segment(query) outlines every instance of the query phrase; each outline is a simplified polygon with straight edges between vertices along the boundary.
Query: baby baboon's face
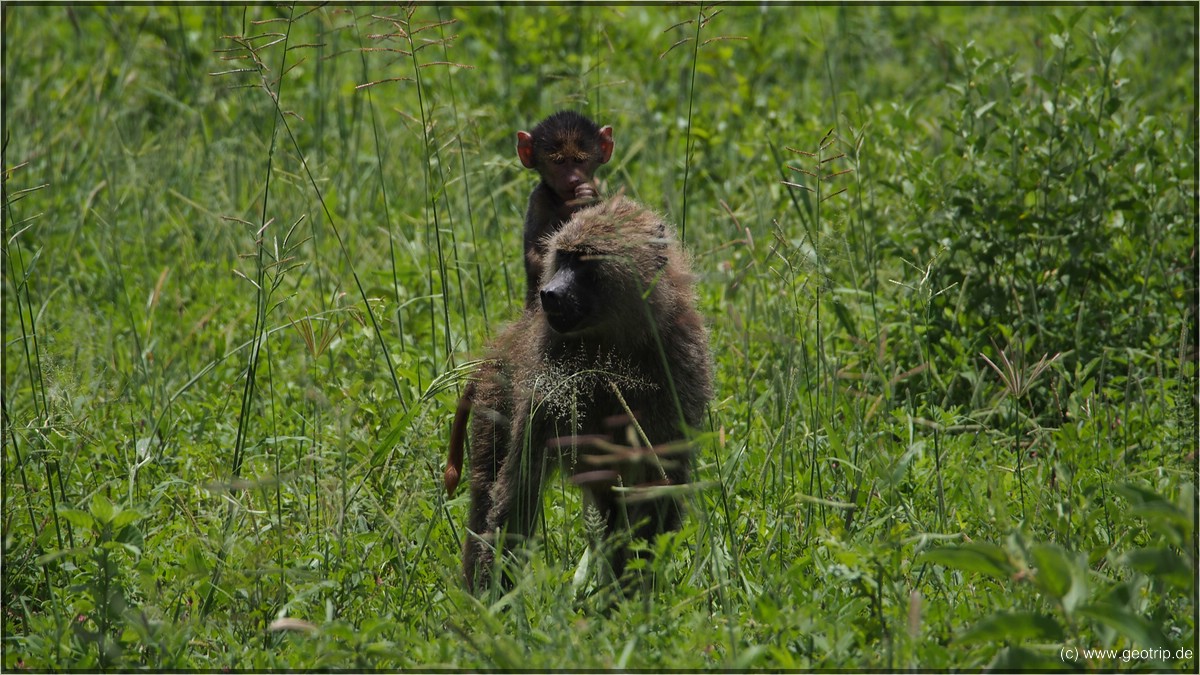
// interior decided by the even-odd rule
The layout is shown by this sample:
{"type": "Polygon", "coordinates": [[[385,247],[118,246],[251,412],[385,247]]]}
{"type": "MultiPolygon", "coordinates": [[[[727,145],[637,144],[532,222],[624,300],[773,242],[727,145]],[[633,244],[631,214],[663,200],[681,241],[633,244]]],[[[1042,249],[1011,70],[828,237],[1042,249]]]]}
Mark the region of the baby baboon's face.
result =
{"type": "Polygon", "coordinates": [[[518,131],[518,155],[525,167],[537,170],[544,181],[563,202],[588,201],[596,198],[597,194],[594,178],[595,170],[611,158],[614,146],[612,127],[599,127],[588,118],[570,111],[560,111],[542,121],[530,132],[518,131]]]}

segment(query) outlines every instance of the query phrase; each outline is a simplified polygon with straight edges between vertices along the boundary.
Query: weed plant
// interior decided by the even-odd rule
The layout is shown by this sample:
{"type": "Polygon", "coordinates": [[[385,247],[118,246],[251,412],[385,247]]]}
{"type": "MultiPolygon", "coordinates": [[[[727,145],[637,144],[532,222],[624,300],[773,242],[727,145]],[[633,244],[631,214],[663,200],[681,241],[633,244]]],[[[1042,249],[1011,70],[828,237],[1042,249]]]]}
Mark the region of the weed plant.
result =
{"type": "Polygon", "coordinates": [[[6,3],[3,13],[3,664],[4,669],[627,668],[1196,670],[1196,9],[1193,5],[1077,7],[751,6],[46,6],[6,3]],[[439,485],[455,399],[488,337],[520,311],[522,213],[533,178],[514,161],[513,134],[557,108],[574,108],[616,128],[617,151],[602,178],[675,221],[695,260],[702,309],[710,323],[717,379],[684,530],[655,542],[658,588],[607,607],[588,570],[588,522],[568,478],[553,482],[527,563],[512,590],[477,599],[462,590],[458,570],[467,496],[446,500],[439,485]]]}

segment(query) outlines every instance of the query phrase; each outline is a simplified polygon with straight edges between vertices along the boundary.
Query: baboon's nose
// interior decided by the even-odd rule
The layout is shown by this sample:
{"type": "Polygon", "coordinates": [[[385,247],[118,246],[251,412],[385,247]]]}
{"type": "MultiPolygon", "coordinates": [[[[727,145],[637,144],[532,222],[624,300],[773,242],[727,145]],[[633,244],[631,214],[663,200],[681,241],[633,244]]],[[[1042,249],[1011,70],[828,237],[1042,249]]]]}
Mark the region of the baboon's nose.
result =
{"type": "Polygon", "coordinates": [[[540,290],[540,297],[543,310],[549,314],[555,314],[560,312],[563,308],[563,295],[560,289],[548,286],[540,290]]]}

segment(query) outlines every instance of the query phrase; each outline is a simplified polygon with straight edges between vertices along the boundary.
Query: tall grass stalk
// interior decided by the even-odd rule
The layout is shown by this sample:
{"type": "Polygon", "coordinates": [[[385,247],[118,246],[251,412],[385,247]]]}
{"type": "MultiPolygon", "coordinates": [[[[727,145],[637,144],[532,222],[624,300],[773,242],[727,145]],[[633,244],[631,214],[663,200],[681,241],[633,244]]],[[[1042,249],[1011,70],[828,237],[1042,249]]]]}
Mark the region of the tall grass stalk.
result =
{"type": "MultiPolygon", "coordinates": [[[[380,131],[378,115],[371,87],[363,87],[365,95],[375,153],[375,165],[384,217],[383,227],[388,234],[388,255],[390,263],[393,298],[395,305],[395,315],[401,352],[406,351],[404,316],[396,252],[396,233],[392,219],[389,196],[390,192],[386,183],[386,176],[384,168],[384,158],[386,154],[380,131]]],[[[359,61],[364,77],[368,70],[366,37],[361,29],[357,20],[353,23],[359,47],[359,61]]],[[[408,243],[406,234],[401,229],[398,234],[408,243]]]]}
{"type": "Polygon", "coordinates": [[[701,33],[708,23],[725,10],[718,9],[712,12],[712,5],[699,2],[695,18],[678,23],[667,28],[664,33],[687,26],[692,26],[694,31],[692,36],[682,38],[671,45],[658,57],[660,61],[675,48],[690,42],[692,47],[689,69],[689,81],[687,95],[687,114],[684,138],[683,177],[681,192],[682,205],[678,220],[680,241],[686,243],[690,191],[689,186],[692,155],[695,139],[692,131],[694,106],[696,95],[696,76],[698,69],[700,48],[712,42],[724,40],[744,40],[748,38],[737,36],[718,36],[701,41],[701,33]]]}
{"type": "MultiPolygon", "coordinates": [[[[15,306],[20,333],[19,339],[30,392],[34,426],[28,429],[38,444],[51,445],[45,434],[52,433],[55,422],[52,418],[48,397],[30,281],[42,253],[36,251],[27,265],[19,239],[30,232],[39,214],[24,220],[17,220],[13,204],[47,188],[48,183],[10,192],[9,183],[15,173],[23,168],[23,164],[8,169],[9,136],[6,132],[0,157],[4,171],[0,186],[0,198],[4,211],[0,231],[0,243],[3,247],[4,268],[9,278],[9,284],[5,289],[5,315],[9,315],[8,306],[10,292],[15,306]]],[[[15,465],[19,475],[31,531],[39,528],[33,500],[34,490],[26,471],[26,465],[33,460],[37,450],[28,449],[22,457],[18,439],[22,435],[16,427],[11,411],[9,371],[5,363],[3,400],[0,404],[3,416],[3,436],[8,438],[12,448],[12,462],[6,448],[3,457],[3,490],[5,506],[8,507],[9,477],[15,465]]],[[[72,525],[60,521],[58,500],[55,495],[50,461],[43,459],[41,463],[44,471],[50,510],[49,518],[59,550],[65,549],[63,533],[65,529],[67,545],[75,547],[72,525]]],[[[42,578],[53,605],[57,605],[49,567],[42,564],[42,578]]],[[[3,527],[6,542],[11,535],[12,526],[7,516],[3,527]]],[[[7,586],[10,576],[10,557],[4,566],[4,581],[7,586]]],[[[26,559],[42,548],[32,541],[26,559]]],[[[61,471],[57,471],[60,483],[59,497],[63,495],[61,471]]],[[[5,342],[9,339],[6,329],[5,342]]]]}
{"type": "MultiPolygon", "coordinates": [[[[455,130],[454,137],[460,162],[463,190],[465,201],[466,220],[469,227],[471,248],[477,257],[479,249],[476,231],[476,221],[471,192],[471,173],[468,168],[467,154],[463,141],[464,129],[467,125],[464,115],[460,114],[458,98],[455,87],[453,73],[447,68],[445,80],[449,91],[455,130]]],[[[460,309],[463,316],[464,337],[468,349],[472,346],[469,328],[469,324],[466,319],[466,295],[464,291],[461,276],[462,263],[459,258],[457,240],[453,233],[456,228],[452,228],[452,245],[454,253],[460,300],[460,309]]],[[[483,292],[484,284],[482,272],[482,265],[476,257],[470,264],[475,268],[475,277],[480,299],[479,306],[484,325],[490,326],[485,296],[483,292]]],[[[445,27],[455,21],[444,19],[442,14],[443,8],[438,5],[438,25],[444,63],[450,64],[449,42],[458,36],[446,37],[445,27]]],[[[470,65],[454,63],[454,67],[472,69],[470,65]]],[[[443,185],[447,182],[443,176],[443,185]]]]}
{"type": "MultiPolygon", "coordinates": [[[[1002,368],[984,354],[979,355],[1002,381],[1006,397],[1010,397],[1014,405],[1009,426],[1012,437],[1012,447],[1016,463],[1016,473],[1019,486],[1022,520],[1027,520],[1024,468],[1024,458],[1025,452],[1021,442],[1024,433],[1020,428],[1020,403],[1028,397],[1030,392],[1043,373],[1061,357],[1061,352],[1052,357],[1047,354],[1032,365],[1026,365],[1023,353],[1019,353],[1015,361],[1010,358],[1004,349],[996,348],[1002,368]]],[[[1037,433],[1036,412],[1031,404],[1029,418],[1034,426],[1030,434],[1037,433]]]]}
{"type": "Polygon", "coordinates": [[[682,187],[682,206],[679,218],[680,224],[680,240],[686,243],[689,197],[689,185],[692,151],[694,141],[692,129],[696,74],[699,57],[700,37],[701,31],[708,19],[704,12],[704,3],[700,2],[694,22],[694,34],[692,38],[692,49],[689,79],[687,119],[684,140],[684,154],[683,163],[684,173],[682,187]]]}
{"type": "MultiPolygon", "coordinates": [[[[406,54],[410,62],[418,100],[418,107],[422,129],[422,172],[424,180],[425,238],[427,250],[432,239],[437,259],[437,267],[441,288],[441,294],[435,293],[433,265],[427,268],[429,314],[430,330],[431,376],[435,378],[440,371],[440,361],[438,357],[435,305],[439,295],[441,300],[445,356],[449,359],[451,348],[451,335],[449,317],[449,301],[446,290],[446,268],[441,239],[441,220],[438,208],[438,201],[433,182],[434,178],[432,162],[436,151],[432,135],[431,102],[427,102],[428,95],[421,76],[423,66],[418,59],[418,51],[430,43],[417,44],[413,34],[435,26],[413,26],[416,5],[409,5],[405,10],[406,16],[404,20],[394,20],[393,24],[408,47],[406,54]]],[[[423,388],[418,374],[418,389],[423,388]]]]}
{"type": "MultiPolygon", "coordinates": [[[[852,170],[834,171],[829,164],[845,157],[845,152],[829,151],[836,141],[835,130],[831,127],[810,151],[784,146],[788,151],[801,157],[800,164],[784,164],[782,168],[801,175],[804,182],[784,180],[782,185],[799,191],[806,208],[802,208],[794,193],[790,200],[802,223],[810,224],[799,247],[783,246],[786,239],[782,232],[775,235],[786,252],[784,259],[788,265],[787,288],[797,314],[802,306],[796,282],[798,275],[794,259],[809,254],[815,262],[819,281],[812,285],[813,326],[815,333],[812,344],[815,359],[810,361],[808,348],[801,349],[801,362],[807,384],[808,398],[809,483],[808,494],[817,498],[807,502],[807,522],[812,522],[814,505],[819,507],[822,526],[826,525],[824,486],[821,476],[822,459],[817,455],[819,430],[826,429],[834,411],[838,409],[837,385],[825,352],[826,330],[822,315],[825,289],[830,280],[824,277],[832,271],[819,250],[825,245],[817,237],[824,231],[823,210],[825,202],[845,192],[846,188],[832,189],[828,183],[852,170]],[[823,387],[828,389],[828,408],[819,404],[817,394],[823,387]]],[[[859,447],[857,443],[850,462],[856,467],[860,467],[857,454],[859,447]]],[[[847,524],[853,512],[847,511],[847,524]]]]}
{"type": "MultiPolygon", "coordinates": [[[[266,232],[274,220],[269,215],[271,207],[270,190],[273,173],[274,154],[283,113],[278,106],[283,86],[288,44],[292,24],[289,16],[286,28],[281,38],[283,47],[278,68],[279,75],[273,91],[266,75],[269,70],[252,41],[242,38],[232,38],[252,61],[262,89],[275,106],[271,129],[267,160],[263,177],[263,196],[258,228],[254,236],[254,280],[247,278],[255,288],[255,308],[251,344],[244,373],[245,378],[239,411],[229,479],[231,490],[235,481],[240,478],[255,396],[258,368],[267,335],[267,319],[270,297],[267,288],[267,267],[264,242],[266,232]]],[[[224,563],[229,554],[233,524],[235,520],[236,502],[231,501],[226,509],[223,543],[218,553],[217,564],[213,567],[209,590],[201,607],[201,614],[206,616],[212,609],[224,563]]]]}

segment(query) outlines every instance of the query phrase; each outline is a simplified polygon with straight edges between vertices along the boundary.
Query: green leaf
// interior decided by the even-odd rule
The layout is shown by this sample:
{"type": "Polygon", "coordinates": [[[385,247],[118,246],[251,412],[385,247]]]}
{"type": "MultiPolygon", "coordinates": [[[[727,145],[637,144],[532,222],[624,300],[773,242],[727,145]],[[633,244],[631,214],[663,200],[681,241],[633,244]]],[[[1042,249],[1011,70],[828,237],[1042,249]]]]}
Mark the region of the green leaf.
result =
{"type": "Polygon", "coordinates": [[[1150,527],[1161,534],[1171,537],[1180,543],[1189,535],[1193,525],[1191,519],[1180,509],[1176,505],[1164,500],[1145,503],[1134,507],[1128,512],[1132,515],[1144,518],[1150,527]]]}
{"type": "Polygon", "coordinates": [[[1128,513],[1145,519],[1152,529],[1171,538],[1173,543],[1180,543],[1191,538],[1194,526],[1192,516],[1175,504],[1158,494],[1133,483],[1127,483],[1117,487],[1116,490],[1129,501],[1132,507],[1128,513]]]}
{"type": "Polygon", "coordinates": [[[1125,483],[1115,487],[1115,490],[1128,500],[1131,504],[1135,506],[1150,502],[1163,501],[1163,497],[1152,491],[1134,483],[1125,483]]]}
{"type": "Polygon", "coordinates": [[[1064,664],[1056,658],[1050,658],[1036,652],[1019,647],[1010,646],[1000,650],[993,661],[987,666],[987,670],[997,672],[1028,671],[1057,671],[1064,669],[1064,664]]]}
{"type": "Polygon", "coordinates": [[[1055,642],[1061,640],[1064,634],[1062,628],[1054,618],[1048,615],[1025,612],[1001,612],[984,617],[955,641],[962,643],[976,643],[983,642],[990,643],[1006,641],[1015,642],[1034,640],[1055,642]]]}
{"type": "Polygon", "coordinates": [[[209,575],[209,570],[205,560],[203,550],[196,542],[192,542],[188,546],[185,552],[183,563],[185,570],[190,574],[202,577],[209,575]]]}
{"type": "Polygon", "coordinates": [[[377,445],[371,461],[371,467],[379,467],[391,451],[395,448],[403,434],[411,429],[411,421],[418,409],[417,406],[411,406],[408,411],[399,416],[387,434],[377,445]]]}
{"type": "Polygon", "coordinates": [[[340,620],[325,624],[322,628],[322,633],[331,638],[343,640],[349,642],[353,640],[355,631],[352,627],[345,622],[340,620]]]}
{"type": "Polygon", "coordinates": [[[46,565],[61,558],[79,555],[88,551],[86,549],[77,548],[72,549],[53,551],[49,552],[40,556],[36,560],[36,564],[41,565],[46,565]]]}
{"type": "Polygon", "coordinates": [[[140,550],[144,544],[144,538],[139,528],[132,526],[125,526],[119,530],[114,540],[124,545],[136,547],[140,550]]]}
{"type": "MultiPolygon", "coordinates": [[[[763,645],[754,645],[741,652],[733,666],[732,670],[743,671],[754,668],[759,661],[767,652],[767,647],[763,645]]],[[[757,665],[761,666],[763,664],[759,663],[757,665]]]]}
{"type": "Polygon", "coordinates": [[[1017,570],[1009,559],[1007,553],[997,545],[988,543],[972,543],[961,546],[933,549],[922,554],[920,561],[929,562],[960,570],[977,572],[1001,579],[1009,579],[1017,570]]]}
{"type": "Polygon", "coordinates": [[[1156,627],[1145,619],[1125,609],[1109,603],[1094,603],[1078,609],[1079,614],[1094,620],[1113,629],[1128,639],[1130,647],[1139,648],[1167,645],[1166,639],[1156,627]]]}
{"type": "Polygon", "coordinates": [[[1150,576],[1167,581],[1181,589],[1190,590],[1195,582],[1195,572],[1184,558],[1171,549],[1165,548],[1152,548],[1130,550],[1121,558],[1120,562],[1150,576]]]}
{"type": "Polygon", "coordinates": [[[93,497],[91,502],[90,511],[95,520],[102,524],[107,524],[112,521],[119,510],[110,500],[100,493],[96,493],[93,497]]]}
{"type": "MultiPolygon", "coordinates": [[[[140,558],[142,554],[142,550],[141,546],[136,545],[129,543],[119,543],[117,545],[125,550],[135,558],[140,558]]],[[[141,541],[139,536],[139,542],[141,541]]]]}
{"type": "Polygon", "coordinates": [[[1087,573],[1084,565],[1077,556],[1053,544],[1040,544],[1034,546],[1031,551],[1032,561],[1036,569],[1035,584],[1044,592],[1061,602],[1068,612],[1072,611],[1083,601],[1087,599],[1087,573]]]}
{"type": "Polygon", "coordinates": [[[122,528],[140,519],[141,515],[139,512],[133,509],[126,509],[118,512],[113,519],[111,524],[114,529],[122,528]]]}
{"type": "Polygon", "coordinates": [[[1067,29],[1073,29],[1081,17],[1087,12],[1087,8],[1085,7],[1079,10],[1074,13],[1067,19],[1066,26],[1067,29]]]}
{"type": "Polygon", "coordinates": [[[980,118],[990,110],[996,105],[996,101],[993,100],[986,103],[975,110],[974,115],[976,118],[980,118]]]}
{"type": "Polygon", "coordinates": [[[68,508],[60,506],[58,509],[58,515],[71,524],[77,527],[90,530],[94,528],[95,520],[91,514],[77,509],[68,508]]]}

